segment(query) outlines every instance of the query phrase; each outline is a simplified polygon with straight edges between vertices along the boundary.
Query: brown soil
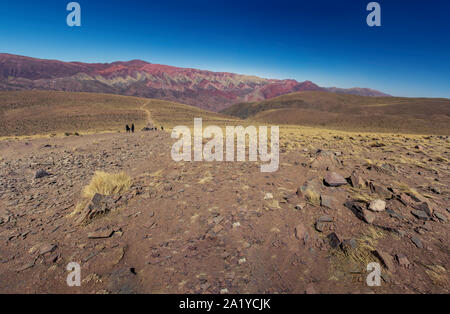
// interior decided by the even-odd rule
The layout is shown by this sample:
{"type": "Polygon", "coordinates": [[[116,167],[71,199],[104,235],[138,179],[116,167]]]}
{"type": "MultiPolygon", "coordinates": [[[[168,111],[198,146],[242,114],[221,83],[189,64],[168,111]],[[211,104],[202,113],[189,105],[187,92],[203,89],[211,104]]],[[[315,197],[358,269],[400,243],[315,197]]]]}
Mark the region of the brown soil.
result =
{"type": "Polygon", "coordinates": [[[271,174],[261,173],[258,163],[176,163],[170,158],[171,135],[164,132],[113,133],[60,138],[1,141],[0,149],[0,293],[305,293],[448,293],[449,237],[448,227],[449,139],[444,137],[364,135],[319,131],[313,134],[299,129],[283,132],[279,171],[271,174]],[[132,188],[120,196],[115,196],[116,206],[106,215],[95,218],[86,225],[77,225],[78,215],[71,215],[80,201],[83,189],[97,170],[114,173],[124,171],[133,179],[132,188]],[[371,199],[386,199],[388,211],[373,213],[375,220],[368,224],[343,203],[356,199],[364,210],[371,199]],[[355,170],[363,179],[364,187],[352,188],[348,185],[332,188],[322,184],[328,167],[348,178],[355,170]],[[367,261],[381,262],[374,250],[384,253],[389,267],[383,266],[382,287],[367,287],[367,261]],[[68,287],[66,265],[76,261],[81,265],[82,287],[68,287]],[[328,236],[334,232],[343,240],[355,239],[356,247],[345,252],[339,247],[333,249],[328,236]],[[434,212],[426,223],[410,213],[425,202],[434,207],[434,212]],[[106,230],[110,237],[92,240],[88,234],[106,230]],[[320,195],[333,197],[330,208],[320,205],[320,195]],[[300,189],[310,179],[316,180],[310,192],[300,189]],[[35,172],[42,169],[51,175],[34,180],[35,172]],[[334,157],[317,153],[317,149],[329,150],[334,157]],[[317,232],[317,219],[326,220],[317,232]],[[342,162],[329,163],[329,158],[342,162]],[[403,254],[410,264],[404,264],[403,254]]]}

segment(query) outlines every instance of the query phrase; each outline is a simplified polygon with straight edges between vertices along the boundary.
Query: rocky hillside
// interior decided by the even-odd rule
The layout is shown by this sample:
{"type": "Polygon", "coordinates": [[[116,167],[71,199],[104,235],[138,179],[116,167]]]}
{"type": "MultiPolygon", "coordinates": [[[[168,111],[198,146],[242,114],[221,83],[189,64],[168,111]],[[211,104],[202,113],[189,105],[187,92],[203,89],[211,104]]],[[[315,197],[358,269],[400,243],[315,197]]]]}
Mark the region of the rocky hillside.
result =
{"type": "Polygon", "coordinates": [[[170,156],[172,140],[169,133],[161,132],[120,133],[5,141],[0,141],[0,293],[326,293],[449,293],[449,168],[448,137],[399,136],[337,132],[303,128],[282,129],[280,141],[280,170],[271,174],[261,173],[257,162],[175,163],[170,156]],[[113,194],[98,194],[85,199],[85,188],[98,170],[111,174],[125,172],[131,180],[128,190],[118,190],[113,194]],[[367,263],[378,262],[381,267],[381,287],[366,285],[367,263]],[[66,266],[75,261],[81,266],[81,287],[68,287],[66,266]]]}

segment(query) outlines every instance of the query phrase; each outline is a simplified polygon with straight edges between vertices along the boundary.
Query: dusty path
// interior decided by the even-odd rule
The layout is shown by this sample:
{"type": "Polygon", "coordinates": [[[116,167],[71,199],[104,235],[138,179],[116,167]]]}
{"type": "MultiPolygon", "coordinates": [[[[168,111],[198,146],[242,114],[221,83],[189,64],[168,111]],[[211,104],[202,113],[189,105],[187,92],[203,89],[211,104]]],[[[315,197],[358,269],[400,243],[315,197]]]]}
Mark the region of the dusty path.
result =
{"type": "Polygon", "coordinates": [[[144,104],[139,108],[144,111],[147,117],[147,125],[153,126],[156,125],[154,121],[152,119],[150,110],[149,110],[145,107],[152,101],[148,101],[148,102],[144,104]]]}
{"type": "MultiPolygon", "coordinates": [[[[430,169],[399,165],[390,169],[388,160],[378,166],[367,167],[365,157],[375,160],[408,154],[417,142],[413,139],[405,140],[404,147],[374,148],[363,142],[371,156],[353,156],[354,148],[349,140],[314,139],[314,145],[336,153],[344,164],[334,170],[346,177],[355,171],[381,188],[388,187],[395,180],[425,186],[427,182],[441,183],[441,190],[429,200],[442,219],[435,215],[425,224],[410,213],[417,204],[397,188],[386,197],[388,211],[376,213],[374,222],[368,225],[343,204],[355,196],[349,186],[329,187],[322,185],[321,180],[328,171],[310,162],[318,155],[313,148],[282,152],[280,170],[272,174],[261,174],[257,163],[175,163],[170,157],[171,140],[169,134],[162,132],[138,132],[134,134],[106,134],[77,137],[0,142],[0,292],[43,293],[163,293],[351,293],[390,292],[401,293],[448,292],[449,238],[447,216],[449,175],[447,163],[437,160],[429,161],[430,169]],[[70,216],[79,200],[83,188],[97,170],[112,172],[125,171],[134,179],[131,189],[120,197],[107,215],[94,219],[87,225],[76,225],[76,217],[70,216]],[[382,287],[368,287],[365,282],[367,273],[361,260],[348,258],[339,247],[334,250],[328,236],[334,232],[343,240],[353,240],[359,253],[368,253],[360,247],[370,243],[372,248],[382,253],[388,265],[383,267],[382,287]],[[82,272],[82,287],[69,288],[66,284],[66,265],[71,262],[79,262],[82,272]],[[319,204],[295,193],[309,179],[319,196],[319,204]],[[52,175],[34,180],[34,174],[42,168],[52,175]],[[92,232],[105,238],[91,239],[92,232]],[[397,196],[410,203],[406,205],[398,201],[397,196]]],[[[436,141],[436,147],[444,147],[439,139],[423,140],[422,145],[436,141]]],[[[369,253],[368,259],[383,263],[369,253]]],[[[415,152],[417,160],[425,152],[415,152]]],[[[366,193],[373,196],[370,190],[362,189],[366,193]]]]}

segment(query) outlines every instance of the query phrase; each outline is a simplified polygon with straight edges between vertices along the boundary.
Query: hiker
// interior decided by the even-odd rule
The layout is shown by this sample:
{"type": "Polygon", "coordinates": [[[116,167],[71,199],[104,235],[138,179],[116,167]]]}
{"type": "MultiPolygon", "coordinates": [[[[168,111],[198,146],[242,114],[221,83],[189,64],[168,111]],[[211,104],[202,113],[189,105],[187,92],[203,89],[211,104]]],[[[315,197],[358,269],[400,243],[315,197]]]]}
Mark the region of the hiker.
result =
{"type": "Polygon", "coordinates": [[[130,128],[127,124],[126,126],[126,132],[129,133],[130,132],[130,128]]]}
{"type": "Polygon", "coordinates": [[[135,131],[135,127],[133,123],[131,127],[131,132],[134,133],[135,131]]]}

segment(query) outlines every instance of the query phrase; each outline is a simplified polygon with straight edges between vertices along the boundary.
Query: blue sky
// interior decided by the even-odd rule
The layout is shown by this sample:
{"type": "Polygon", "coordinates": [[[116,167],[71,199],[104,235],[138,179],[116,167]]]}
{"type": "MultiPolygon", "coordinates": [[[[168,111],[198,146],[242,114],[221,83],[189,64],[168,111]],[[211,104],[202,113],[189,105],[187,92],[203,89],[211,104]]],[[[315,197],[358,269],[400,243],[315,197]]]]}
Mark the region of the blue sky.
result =
{"type": "Polygon", "coordinates": [[[366,23],[368,0],[292,0],[270,0],[258,1],[250,0],[132,1],[109,0],[105,1],[79,0],[82,11],[82,26],[71,28],[66,25],[66,6],[70,1],[61,0],[37,1],[24,0],[16,1],[1,1],[0,8],[0,52],[68,61],[100,62],[139,59],[154,63],[255,75],[272,78],[310,80],[322,86],[353,87],[369,87],[400,96],[450,97],[450,1],[388,0],[380,1],[382,26],[370,28],[366,23]]]}

